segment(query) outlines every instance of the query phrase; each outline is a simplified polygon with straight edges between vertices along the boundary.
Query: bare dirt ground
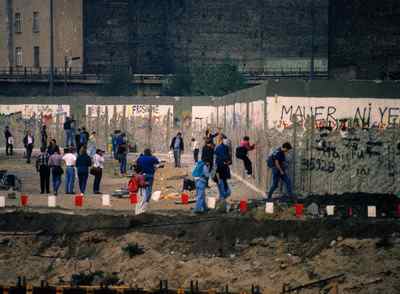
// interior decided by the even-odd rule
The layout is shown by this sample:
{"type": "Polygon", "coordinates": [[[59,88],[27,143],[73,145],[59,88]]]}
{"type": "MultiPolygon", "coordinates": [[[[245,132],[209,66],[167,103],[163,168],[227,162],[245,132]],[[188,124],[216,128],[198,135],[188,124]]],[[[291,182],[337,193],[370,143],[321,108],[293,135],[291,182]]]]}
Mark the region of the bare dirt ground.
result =
{"type": "MultiPolygon", "coordinates": [[[[333,276],[343,275],[327,283],[322,283],[297,293],[330,293],[333,283],[338,283],[339,293],[400,293],[400,224],[394,220],[331,220],[306,218],[296,219],[292,209],[282,210],[280,215],[266,217],[259,209],[242,216],[237,213],[225,214],[214,211],[202,216],[194,216],[189,213],[190,206],[176,205],[173,200],[164,200],[157,203],[151,203],[149,213],[134,217],[128,199],[113,199],[111,208],[102,209],[100,197],[89,194],[85,199],[84,209],[75,209],[71,197],[64,195],[58,196],[58,205],[65,210],[38,209],[47,206],[47,198],[39,195],[38,180],[32,165],[28,165],[21,159],[6,160],[2,157],[0,161],[0,168],[14,171],[22,178],[24,190],[30,197],[31,210],[16,208],[0,211],[0,284],[14,284],[18,276],[26,276],[28,282],[36,285],[45,279],[55,286],[72,282],[84,284],[116,283],[153,289],[158,286],[160,280],[168,280],[171,288],[188,287],[191,280],[198,281],[201,289],[220,289],[228,283],[231,291],[249,290],[252,284],[260,286],[262,293],[281,293],[284,283],[294,287],[333,276]],[[68,210],[76,215],[66,214],[68,210]]],[[[155,189],[167,194],[180,191],[183,177],[190,168],[176,170],[168,166],[158,171],[155,189]]],[[[115,164],[108,160],[102,191],[108,193],[117,188],[126,185],[128,179],[114,175],[115,164]]],[[[237,181],[232,180],[234,199],[261,197],[237,181]]],[[[8,199],[6,204],[19,206],[16,199],[8,199]]],[[[209,195],[216,195],[216,188],[208,190],[209,195]]]]}
{"type": "MultiPolygon", "coordinates": [[[[160,157],[167,161],[165,168],[159,169],[156,174],[153,191],[161,191],[163,196],[167,196],[167,198],[159,202],[151,202],[149,206],[149,211],[158,210],[171,210],[175,209],[184,210],[192,209],[193,205],[186,206],[174,204],[177,198],[178,200],[182,189],[183,178],[191,174],[192,163],[189,156],[185,156],[182,169],[176,169],[164,155],[160,157]]],[[[28,165],[20,154],[11,159],[4,156],[0,156],[0,170],[4,169],[14,173],[22,179],[23,193],[29,196],[29,207],[46,207],[48,204],[48,195],[40,195],[39,174],[35,171],[34,163],[28,165]]],[[[130,205],[129,199],[122,199],[112,196],[111,207],[102,207],[102,196],[92,194],[93,181],[94,177],[89,177],[87,192],[84,202],[83,209],[103,209],[109,211],[134,210],[134,207],[130,205]]],[[[127,186],[129,178],[118,176],[118,163],[106,155],[106,162],[101,185],[101,190],[103,194],[110,194],[117,189],[123,188],[127,186]]],[[[237,200],[243,198],[251,199],[254,198],[261,198],[260,194],[251,190],[237,180],[233,179],[230,183],[233,193],[231,199],[237,200]]],[[[74,202],[72,196],[63,194],[65,183],[64,178],[60,188],[61,192],[57,198],[57,206],[61,208],[74,209],[74,202]]],[[[216,185],[210,180],[211,189],[207,189],[207,196],[217,197],[218,193],[216,185]]],[[[13,199],[6,199],[7,206],[20,206],[19,198],[13,199]]],[[[133,163],[136,157],[132,154],[129,158],[129,162],[133,163]]],[[[75,191],[78,192],[78,184],[76,178],[75,185],[75,191]]],[[[7,195],[6,191],[0,191],[0,194],[7,195]]],[[[51,183],[50,184],[50,190],[52,190],[51,183]]]]}

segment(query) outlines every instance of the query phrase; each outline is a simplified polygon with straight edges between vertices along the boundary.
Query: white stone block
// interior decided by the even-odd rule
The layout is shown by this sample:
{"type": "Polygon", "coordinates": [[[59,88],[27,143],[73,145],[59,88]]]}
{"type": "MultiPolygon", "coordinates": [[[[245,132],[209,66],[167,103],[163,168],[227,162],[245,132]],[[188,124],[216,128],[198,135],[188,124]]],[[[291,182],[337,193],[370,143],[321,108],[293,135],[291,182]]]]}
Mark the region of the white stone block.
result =
{"type": "Polygon", "coordinates": [[[370,217],[375,218],[376,216],[376,206],[368,206],[368,217],[370,217]]]}
{"type": "Polygon", "coordinates": [[[206,199],[207,207],[210,209],[215,209],[216,207],[216,198],[214,197],[207,197],[206,199]]]}
{"type": "Polygon", "coordinates": [[[48,207],[56,207],[56,196],[50,195],[52,196],[48,196],[48,207]]]}
{"type": "Polygon", "coordinates": [[[0,196],[0,208],[4,208],[6,205],[5,201],[5,197],[4,196],[0,196]]]}
{"type": "Polygon", "coordinates": [[[326,207],[327,215],[329,216],[333,216],[335,213],[335,206],[333,205],[329,205],[326,207]]]}
{"type": "Polygon", "coordinates": [[[274,212],[274,203],[272,202],[266,202],[265,211],[268,214],[273,214],[274,212]]]}
{"type": "Polygon", "coordinates": [[[102,197],[102,205],[105,206],[111,206],[111,199],[109,194],[103,194],[102,197]]]}

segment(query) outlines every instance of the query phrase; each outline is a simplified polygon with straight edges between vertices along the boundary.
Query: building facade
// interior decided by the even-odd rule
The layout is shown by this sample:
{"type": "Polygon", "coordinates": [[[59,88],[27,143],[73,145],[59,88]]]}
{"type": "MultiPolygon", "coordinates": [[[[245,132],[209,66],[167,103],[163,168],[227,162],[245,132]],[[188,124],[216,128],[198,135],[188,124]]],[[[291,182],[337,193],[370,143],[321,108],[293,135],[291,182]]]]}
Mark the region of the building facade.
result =
{"type": "MultiPolygon", "coordinates": [[[[168,74],[177,72],[180,68],[198,64],[220,63],[228,59],[233,60],[242,71],[259,74],[271,71],[308,71],[313,63],[315,71],[328,72],[331,79],[400,79],[400,0],[394,0],[177,0],[54,0],[54,32],[55,66],[63,68],[67,59],[68,65],[88,73],[104,73],[114,66],[124,66],[137,74],[168,74]]],[[[0,5],[0,67],[14,67],[45,68],[49,66],[49,0],[1,0],[0,5]]]]}
{"type": "MultiPolygon", "coordinates": [[[[21,69],[36,70],[40,69],[45,71],[50,65],[50,0],[3,0],[0,5],[0,9],[1,21],[0,26],[1,42],[0,46],[1,67],[12,67],[16,70],[21,69]]],[[[54,30],[54,65],[59,68],[64,68],[66,61],[68,66],[81,67],[82,63],[83,51],[82,22],[82,5],[81,0],[54,0],[53,10],[54,30]]]]}

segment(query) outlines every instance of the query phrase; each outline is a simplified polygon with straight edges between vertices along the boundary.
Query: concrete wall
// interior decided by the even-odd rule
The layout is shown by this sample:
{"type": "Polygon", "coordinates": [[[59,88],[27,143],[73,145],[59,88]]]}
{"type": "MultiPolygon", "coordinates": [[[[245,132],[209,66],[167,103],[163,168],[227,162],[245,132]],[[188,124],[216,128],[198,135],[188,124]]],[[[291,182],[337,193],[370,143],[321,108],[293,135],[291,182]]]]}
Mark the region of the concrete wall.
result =
{"type": "MultiPolygon", "coordinates": [[[[21,47],[23,51],[23,55],[22,62],[23,66],[30,67],[34,65],[34,46],[40,47],[40,66],[44,67],[48,67],[50,62],[49,21],[49,0],[7,0],[12,6],[12,12],[13,18],[15,17],[15,13],[21,13],[22,17],[22,33],[11,32],[11,37],[12,47],[8,48],[7,54],[15,55],[15,47],[21,47]],[[33,32],[32,28],[33,22],[33,12],[39,12],[40,17],[40,32],[33,32]]],[[[64,67],[64,57],[80,57],[80,61],[75,61],[70,65],[75,66],[81,66],[83,58],[82,17],[82,5],[81,0],[54,0],[54,33],[55,37],[54,42],[55,62],[55,66],[60,67],[64,67]]],[[[0,58],[0,66],[8,66],[8,60],[0,58]]],[[[1,14],[5,11],[1,6],[1,14]]],[[[11,23],[14,28],[14,18],[11,23]]],[[[0,23],[0,30],[3,26],[0,23]]]]}
{"type": "Polygon", "coordinates": [[[7,2],[5,1],[1,1],[0,4],[0,60],[2,60],[0,67],[1,66],[8,66],[8,36],[7,19],[8,17],[6,7],[7,9],[7,2]]]}

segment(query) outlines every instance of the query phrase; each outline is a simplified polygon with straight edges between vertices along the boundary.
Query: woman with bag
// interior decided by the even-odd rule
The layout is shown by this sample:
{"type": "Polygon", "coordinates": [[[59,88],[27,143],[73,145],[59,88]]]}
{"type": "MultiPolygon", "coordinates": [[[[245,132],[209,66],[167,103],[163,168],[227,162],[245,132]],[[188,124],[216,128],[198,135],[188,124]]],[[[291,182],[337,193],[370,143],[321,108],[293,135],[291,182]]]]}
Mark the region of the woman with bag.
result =
{"type": "Polygon", "coordinates": [[[51,169],[52,173],[52,177],[53,191],[55,196],[59,195],[58,194],[59,187],[61,186],[61,181],[62,183],[61,177],[63,173],[62,164],[62,160],[63,158],[60,153],[60,149],[57,147],[54,151],[54,152],[49,158],[49,163],[48,161],[49,166],[51,169]]]}
{"type": "Polygon", "coordinates": [[[93,176],[94,174],[94,179],[93,190],[94,194],[101,194],[100,189],[100,185],[102,177],[102,173],[104,166],[104,159],[103,155],[104,153],[101,149],[97,149],[95,154],[93,158],[93,166],[90,171],[93,176]]]}

